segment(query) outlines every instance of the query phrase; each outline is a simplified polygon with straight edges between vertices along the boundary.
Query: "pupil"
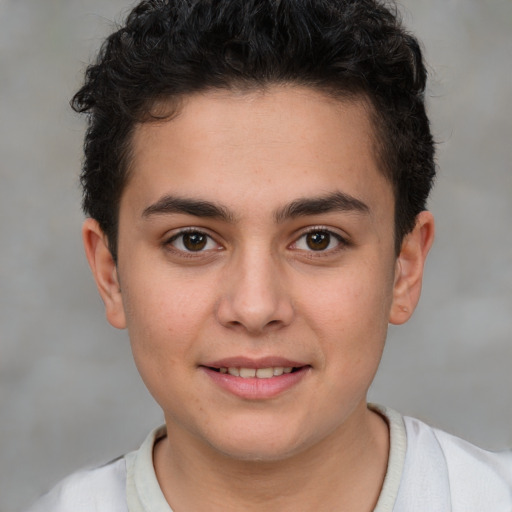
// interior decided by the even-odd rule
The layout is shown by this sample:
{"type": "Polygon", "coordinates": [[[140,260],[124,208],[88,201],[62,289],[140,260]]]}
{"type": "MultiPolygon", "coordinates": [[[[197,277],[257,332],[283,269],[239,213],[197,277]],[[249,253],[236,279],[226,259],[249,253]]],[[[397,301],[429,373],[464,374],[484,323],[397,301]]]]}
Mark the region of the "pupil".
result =
{"type": "Polygon", "coordinates": [[[186,248],[191,251],[197,251],[201,250],[205,247],[207,242],[207,238],[204,234],[198,233],[189,233],[183,235],[183,243],[186,248]]]}
{"type": "Polygon", "coordinates": [[[330,234],[326,232],[315,232],[307,235],[306,241],[309,248],[315,251],[324,250],[329,246],[330,242],[330,234]]]}

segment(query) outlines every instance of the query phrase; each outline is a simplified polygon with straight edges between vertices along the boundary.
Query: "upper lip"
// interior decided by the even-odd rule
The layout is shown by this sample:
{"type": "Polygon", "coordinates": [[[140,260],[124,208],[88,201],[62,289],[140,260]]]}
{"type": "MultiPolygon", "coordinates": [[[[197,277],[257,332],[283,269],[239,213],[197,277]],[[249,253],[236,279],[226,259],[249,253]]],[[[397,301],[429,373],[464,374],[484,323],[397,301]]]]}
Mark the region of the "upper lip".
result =
{"type": "Polygon", "coordinates": [[[213,368],[251,368],[256,369],[274,367],[300,367],[307,366],[307,364],[300,362],[277,356],[269,356],[261,358],[252,358],[244,356],[237,356],[233,357],[230,357],[206,363],[200,365],[203,366],[213,368]]]}

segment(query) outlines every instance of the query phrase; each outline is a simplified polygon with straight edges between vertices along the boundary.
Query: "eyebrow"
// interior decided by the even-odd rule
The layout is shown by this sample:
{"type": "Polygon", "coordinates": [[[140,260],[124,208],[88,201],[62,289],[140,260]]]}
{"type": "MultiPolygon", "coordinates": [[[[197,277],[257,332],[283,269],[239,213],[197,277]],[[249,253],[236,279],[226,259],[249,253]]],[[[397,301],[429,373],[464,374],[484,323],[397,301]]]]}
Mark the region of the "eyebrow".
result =
{"type": "Polygon", "coordinates": [[[278,224],[286,220],[301,217],[333,212],[349,212],[368,215],[371,209],[362,201],[348,194],[341,192],[335,192],[328,195],[310,198],[302,198],[293,201],[289,204],[275,212],[275,219],[278,224]]]}
{"type": "MultiPolygon", "coordinates": [[[[348,194],[341,192],[335,192],[327,195],[310,198],[300,198],[275,211],[274,216],[276,223],[281,223],[289,219],[333,212],[350,212],[362,214],[370,214],[370,209],[364,202],[348,194]]],[[[169,195],[165,195],[156,202],[143,210],[142,217],[146,218],[157,215],[176,214],[184,214],[199,217],[216,219],[231,223],[235,222],[235,216],[225,207],[210,201],[185,198],[169,195]]]]}
{"type": "Polygon", "coordinates": [[[166,195],[158,200],[157,202],[144,209],[142,216],[147,218],[155,215],[176,214],[184,214],[198,217],[218,219],[228,222],[234,222],[234,218],[231,212],[227,208],[209,201],[201,200],[197,200],[186,198],[182,198],[170,195],[166,195]]]}

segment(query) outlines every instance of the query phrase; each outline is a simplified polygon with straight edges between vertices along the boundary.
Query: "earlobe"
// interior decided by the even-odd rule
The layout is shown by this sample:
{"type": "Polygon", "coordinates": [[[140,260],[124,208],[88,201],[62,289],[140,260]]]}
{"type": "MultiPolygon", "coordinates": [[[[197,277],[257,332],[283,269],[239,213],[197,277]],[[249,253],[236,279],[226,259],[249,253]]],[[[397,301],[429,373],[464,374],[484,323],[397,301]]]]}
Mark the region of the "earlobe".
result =
{"type": "Polygon", "coordinates": [[[108,241],[106,236],[95,219],[88,218],[84,222],[82,230],[82,235],[85,252],[99,292],[105,306],[106,316],[110,324],[117,328],[122,329],[126,327],[126,323],[121,291],[119,283],[117,267],[108,246],[108,241]]]}
{"type": "Polygon", "coordinates": [[[392,307],[390,311],[389,322],[393,324],[403,324],[410,318],[420,298],[425,261],[434,239],[434,220],[432,214],[427,211],[423,211],[417,216],[415,228],[404,238],[399,256],[396,262],[392,307]]]}

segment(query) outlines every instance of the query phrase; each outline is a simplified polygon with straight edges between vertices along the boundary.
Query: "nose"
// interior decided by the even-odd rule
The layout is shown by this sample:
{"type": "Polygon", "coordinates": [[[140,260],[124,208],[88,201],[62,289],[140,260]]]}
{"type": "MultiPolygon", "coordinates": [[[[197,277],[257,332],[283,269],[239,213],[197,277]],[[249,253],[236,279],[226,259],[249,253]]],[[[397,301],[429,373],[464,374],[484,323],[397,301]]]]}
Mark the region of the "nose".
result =
{"type": "Polygon", "coordinates": [[[290,324],[294,315],[294,309],[290,294],[291,290],[287,285],[284,273],[278,262],[268,251],[256,250],[251,252],[247,251],[234,260],[227,268],[221,288],[221,296],[217,305],[217,313],[218,321],[226,327],[242,329],[253,335],[262,334],[271,331],[277,330],[290,324]]]}

